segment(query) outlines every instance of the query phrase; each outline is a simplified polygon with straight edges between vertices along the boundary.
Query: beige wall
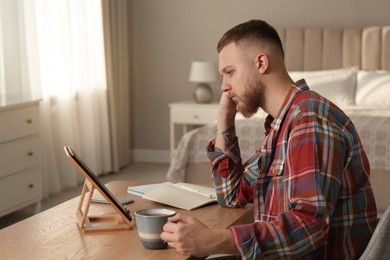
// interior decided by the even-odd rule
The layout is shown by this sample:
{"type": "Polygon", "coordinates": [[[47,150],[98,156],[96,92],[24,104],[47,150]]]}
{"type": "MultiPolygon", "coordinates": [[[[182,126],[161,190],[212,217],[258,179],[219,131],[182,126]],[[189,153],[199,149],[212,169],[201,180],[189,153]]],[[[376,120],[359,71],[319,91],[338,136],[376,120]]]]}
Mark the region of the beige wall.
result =
{"type": "MultiPolygon", "coordinates": [[[[169,103],[185,99],[191,99],[194,86],[188,82],[189,67],[192,60],[212,60],[217,62],[218,58],[215,48],[217,41],[226,30],[237,24],[250,19],[263,19],[275,26],[353,26],[390,25],[390,1],[386,0],[247,0],[240,1],[234,0],[132,0],[132,18],[133,46],[132,55],[133,77],[132,124],[133,149],[160,150],[169,150],[169,103]]],[[[214,84],[215,93],[219,94],[219,84],[214,84]]]]}

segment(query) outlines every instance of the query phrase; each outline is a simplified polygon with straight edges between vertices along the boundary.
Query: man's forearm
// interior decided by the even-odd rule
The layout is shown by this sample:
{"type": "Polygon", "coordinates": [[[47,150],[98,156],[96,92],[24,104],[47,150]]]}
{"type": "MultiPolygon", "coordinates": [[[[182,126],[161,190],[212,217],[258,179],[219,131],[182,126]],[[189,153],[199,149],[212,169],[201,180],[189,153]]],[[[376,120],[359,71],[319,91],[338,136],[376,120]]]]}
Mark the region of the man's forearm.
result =
{"type": "Polygon", "coordinates": [[[234,141],[236,136],[235,129],[235,115],[223,115],[219,114],[217,120],[217,127],[216,140],[215,147],[223,152],[224,152],[231,146],[234,141]]]}
{"type": "Polygon", "coordinates": [[[219,149],[224,152],[230,147],[231,147],[235,140],[236,138],[235,127],[234,125],[232,126],[221,133],[217,130],[216,137],[216,148],[219,149]]]}

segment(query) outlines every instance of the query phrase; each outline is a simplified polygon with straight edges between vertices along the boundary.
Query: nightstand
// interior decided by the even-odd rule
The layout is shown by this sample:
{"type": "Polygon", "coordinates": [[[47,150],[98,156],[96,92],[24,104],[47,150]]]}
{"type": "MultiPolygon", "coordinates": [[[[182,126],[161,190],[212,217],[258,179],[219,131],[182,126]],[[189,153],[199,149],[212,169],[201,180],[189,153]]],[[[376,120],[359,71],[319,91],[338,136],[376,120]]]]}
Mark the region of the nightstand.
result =
{"type": "Polygon", "coordinates": [[[215,122],[218,107],[218,103],[202,104],[197,103],[193,101],[183,101],[169,104],[170,112],[170,143],[171,157],[178,142],[183,134],[187,132],[195,126],[199,126],[215,122]],[[177,125],[181,125],[182,129],[180,134],[176,131],[177,125]]]}

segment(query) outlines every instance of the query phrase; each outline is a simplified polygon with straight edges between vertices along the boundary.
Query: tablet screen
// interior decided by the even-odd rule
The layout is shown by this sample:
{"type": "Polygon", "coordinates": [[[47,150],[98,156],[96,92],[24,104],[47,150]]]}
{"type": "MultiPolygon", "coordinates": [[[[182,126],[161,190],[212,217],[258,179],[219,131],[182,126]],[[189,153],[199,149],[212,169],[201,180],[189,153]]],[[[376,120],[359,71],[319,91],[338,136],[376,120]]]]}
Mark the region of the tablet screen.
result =
{"type": "Polygon", "coordinates": [[[79,166],[82,170],[82,172],[89,180],[95,184],[94,186],[99,190],[104,193],[107,197],[122,214],[125,217],[130,221],[132,221],[132,218],[130,214],[129,210],[127,210],[107,188],[101,181],[87,166],[80,158],[70,147],[69,144],[68,146],[64,146],[65,151],[67,155],[72,161],[74,163],[79,166]]]}

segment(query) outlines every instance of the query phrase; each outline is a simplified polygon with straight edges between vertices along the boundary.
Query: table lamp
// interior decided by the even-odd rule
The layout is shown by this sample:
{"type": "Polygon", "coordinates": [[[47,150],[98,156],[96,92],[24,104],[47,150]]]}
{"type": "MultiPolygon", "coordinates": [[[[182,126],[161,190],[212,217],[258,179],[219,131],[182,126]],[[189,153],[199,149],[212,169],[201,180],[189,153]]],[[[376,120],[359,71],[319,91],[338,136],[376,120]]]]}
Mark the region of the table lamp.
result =
{"type": "Polygon", "coordinates": [[[198,83],[195,90],[194,95],[194,100],[198,103],[209,103],[212,101],[213,95],[212,89],[208,83],[210,82],[214,82],[217,80],[216,73],[216,69],[213,62],[207,61],[193,61],[191,65],[190,73],[189,77],[189,81],[192,82],[198,83]]]}

